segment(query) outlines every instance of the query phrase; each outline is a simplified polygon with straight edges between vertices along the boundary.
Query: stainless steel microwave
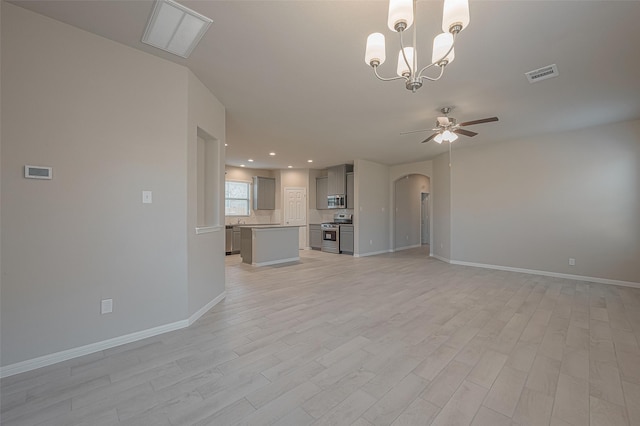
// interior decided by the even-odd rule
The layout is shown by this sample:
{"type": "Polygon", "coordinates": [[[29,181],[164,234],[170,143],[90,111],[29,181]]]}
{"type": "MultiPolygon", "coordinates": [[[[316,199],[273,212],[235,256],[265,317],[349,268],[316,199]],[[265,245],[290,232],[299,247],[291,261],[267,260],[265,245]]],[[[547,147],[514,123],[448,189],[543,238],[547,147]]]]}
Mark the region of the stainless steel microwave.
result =
{"type": "Polygon", "coordinates": [[[346,208],[346,199],[345,195],[340,194],[338,195],[329,195],[328,198],[328,207],[329,209],[333,209],[346,208]]]}

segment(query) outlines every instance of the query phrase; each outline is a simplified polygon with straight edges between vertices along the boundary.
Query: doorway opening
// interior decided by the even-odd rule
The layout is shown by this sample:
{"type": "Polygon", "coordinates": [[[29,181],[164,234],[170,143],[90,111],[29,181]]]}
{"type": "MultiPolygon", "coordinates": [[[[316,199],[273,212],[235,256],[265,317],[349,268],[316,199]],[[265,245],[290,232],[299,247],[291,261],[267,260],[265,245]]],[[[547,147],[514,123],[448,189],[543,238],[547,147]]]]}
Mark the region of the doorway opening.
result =
{"type": "Polygon", "coordinates": [[[430,177],[420,174],[410,174],[397,179],[394,183],[394,204],[393,231],[393,251],[422,247],[429,249],[430,239],[430,207],[430,177]]]}

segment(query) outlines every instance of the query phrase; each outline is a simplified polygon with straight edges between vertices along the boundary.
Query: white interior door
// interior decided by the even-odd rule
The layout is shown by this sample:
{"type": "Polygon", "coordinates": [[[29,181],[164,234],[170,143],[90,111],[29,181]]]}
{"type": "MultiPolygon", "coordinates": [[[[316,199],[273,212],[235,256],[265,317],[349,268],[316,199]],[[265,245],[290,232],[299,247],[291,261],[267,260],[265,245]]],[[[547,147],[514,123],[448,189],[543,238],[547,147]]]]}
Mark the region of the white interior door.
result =
{"type": "Polygon", "coordinates": [[[307,207],[307,203],[306,188],[284,188],[284,225],[295,225],[300,226],[299,231],[299,248],[304,249],[307,245],[306,219],[307,207]]]}

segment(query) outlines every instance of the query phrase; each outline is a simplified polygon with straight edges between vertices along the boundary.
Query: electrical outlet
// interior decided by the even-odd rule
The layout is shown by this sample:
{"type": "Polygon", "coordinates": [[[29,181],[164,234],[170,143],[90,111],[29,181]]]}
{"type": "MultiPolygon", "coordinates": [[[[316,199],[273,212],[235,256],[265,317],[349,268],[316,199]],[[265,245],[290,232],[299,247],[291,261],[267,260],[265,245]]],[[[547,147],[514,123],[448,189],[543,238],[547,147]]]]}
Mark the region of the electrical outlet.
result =
{"type": "Polygon", "coordinates": [[[574,258],[569,258],[569,261],[568,262],[570,266],[575,266],[575,262],[576,262],[574,258]]]}
{"type": "Polygon", "coordinates": [[[146,204],[147,203],[152,203],[152,191],[142,191],[142,202],[146,204]]]}
{"type": "Polygon", "coordinates": [[[113,311],[113,299],[103,299],[105,300],[101,300],[101,314],[105,314],[110,313],[113,311]]]}
{"type": "Polygon", "coordinates": [[[370,245],[374,244],[373,243],[372,239],[371,241],[370,239],[370,245]]]}

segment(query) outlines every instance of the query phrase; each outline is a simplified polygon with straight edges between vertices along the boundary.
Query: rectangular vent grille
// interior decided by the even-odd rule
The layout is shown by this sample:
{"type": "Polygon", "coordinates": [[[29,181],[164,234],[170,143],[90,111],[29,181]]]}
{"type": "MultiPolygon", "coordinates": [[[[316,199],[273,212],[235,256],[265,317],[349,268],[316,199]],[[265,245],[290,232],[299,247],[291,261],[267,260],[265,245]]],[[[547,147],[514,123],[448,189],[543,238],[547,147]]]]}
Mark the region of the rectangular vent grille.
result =
{"type": "Polygon", "coordinates": [[[52,179],[52,168],[50,167],[35,166],[25,165],[25,178],[40,179],[52,179]]]}
{"type": "Polygon", "coordinates": [[[556,63],[551,65],[547,66],[525,73],[529,82],[532,83],[540,81],[558,76],[559,74],[556,63]]]}

